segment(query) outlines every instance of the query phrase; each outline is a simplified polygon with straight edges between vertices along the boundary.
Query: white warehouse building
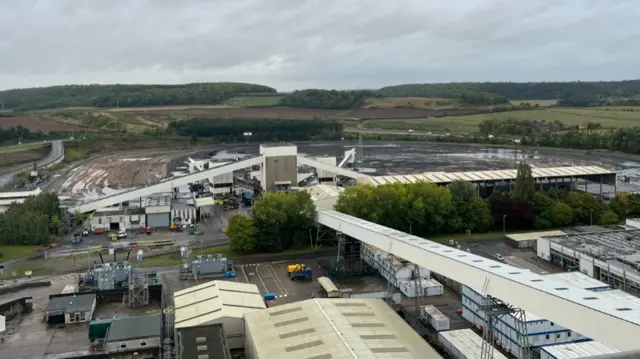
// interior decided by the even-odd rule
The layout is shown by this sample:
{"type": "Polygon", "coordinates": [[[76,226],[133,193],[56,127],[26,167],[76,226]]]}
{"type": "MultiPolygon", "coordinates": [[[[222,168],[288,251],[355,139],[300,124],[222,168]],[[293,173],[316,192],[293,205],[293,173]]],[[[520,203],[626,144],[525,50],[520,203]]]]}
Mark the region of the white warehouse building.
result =
{"type": "Polygon", "coordinates": [[[313,359],[362,359],[387,358],[418,359],[443,358],[381,299],[364,299],[344,298],[334,299],[322,298],[286,304],[264,310],[244,314],[246,331],[245,355],[247,359],[313,359]]]}
{"type": "Polygon", "coordinates": [[[579,271],[603,282],[616,289],[620,289],[636,296],[640,296],[640,239],[640,229],[631,229],[627,230],[616,230],[587,233],[569,234],[561,236],[543,237],[537,239],[537,255],[541,258],[569,270],[579,271]]]}
{"type": "MultiPolygon", "coordinates": [[[[174,325],[176,338],[181,338],[181,329],[186,328],[206,326],[221,323],[230,349],[238,349],[244,347],[245,337],[243,315],[250,312],[263,310],[267,307],[257,286],[253,284],[225,281],[211,281],[190,288],[174,292],[174,325]]],[[[177,348],[178,353],[181,348],[177,348]]]]}

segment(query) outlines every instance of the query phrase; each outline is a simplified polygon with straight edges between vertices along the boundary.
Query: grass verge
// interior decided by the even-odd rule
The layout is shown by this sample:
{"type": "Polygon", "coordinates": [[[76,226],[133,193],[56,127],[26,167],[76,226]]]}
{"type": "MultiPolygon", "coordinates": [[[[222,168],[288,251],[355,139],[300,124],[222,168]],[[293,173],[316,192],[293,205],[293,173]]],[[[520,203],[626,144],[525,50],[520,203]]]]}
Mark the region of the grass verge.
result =
{"type": "MultiPolygon", "coordinates": [[[[254,253],[248,254],[233,252],[228,245],[219,246],[204,248],[201,253],[204,255],[224,254],[228,259],[247,259],[266,258],[275,256],[286,255],[307,254],[314,251],[310,248],[294,249],[285,251],[278,253],[254,253]]],[[[177,252],[168,254],[147,258],[144,261],[141,266],[144,267],[152,267],[169,266],[181,264],[182,262],[179,251],[175,251],[177,252]]],[[[201,254],[199,248],[195,247],[192,250],[192,257],[201,254]]]]}
{"type": "Polygon", "coordinates": [[[16,145],[0,147],[0,153],[5,154],[14,152],[18,152],[33,149],[48,146],[49,144],[50,143],[42,142],[34,142],[32,143],[28,143],[16,145]]]}
{"type": "Polygon", "coordinates": [[[0,252],[3,254],[0,258],[0,263],[3,262],[32,255],[38,250],[38,246],[0,246],[0,252]]]}

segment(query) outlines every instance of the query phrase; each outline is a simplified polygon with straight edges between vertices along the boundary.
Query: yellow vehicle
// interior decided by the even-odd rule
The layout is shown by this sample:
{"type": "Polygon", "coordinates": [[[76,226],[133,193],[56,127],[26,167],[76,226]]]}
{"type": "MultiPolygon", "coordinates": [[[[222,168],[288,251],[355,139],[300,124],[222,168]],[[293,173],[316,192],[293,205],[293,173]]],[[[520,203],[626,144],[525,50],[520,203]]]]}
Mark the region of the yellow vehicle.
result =
{"type": "Polygon", "coordinates": [[[287,266],[287,273],[289,276],[292,272],[303,271],[306,269],[306,265],[304,264],[291,264],[287,266]]]}

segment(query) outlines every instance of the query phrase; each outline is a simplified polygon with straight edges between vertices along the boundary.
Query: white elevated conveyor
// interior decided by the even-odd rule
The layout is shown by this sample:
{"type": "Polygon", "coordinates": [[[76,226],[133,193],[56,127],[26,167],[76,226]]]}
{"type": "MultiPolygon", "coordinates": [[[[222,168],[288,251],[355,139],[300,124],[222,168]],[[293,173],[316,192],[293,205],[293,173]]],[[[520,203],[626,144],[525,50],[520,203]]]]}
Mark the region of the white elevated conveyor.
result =
{"type": "Polygon", "coordinates": [[[485,280],[488,280],[486,293],[505,302],[557,323],[614,348],[625,351],[640,348],[640,311],[628,304],[626,300],[607,298],[590,291],[570,286],[563,282],[515,267],[382,226],[335,211],[318,210],[317,217],[318,223],[340,232],[457,281],[479,292],[483,291],[485,280]]]}
{"type": "Polygon", "coordinates": [[[257,165],[262,162],[262,155],[230,163],[225,165],[183,176],[170,179],[144,188],[136,189],[105,197],[93,201],[69,208],[70,212],[74,213],[77,211],[85,213],[124,202],[151,195],[155,193],[170,192],[173,188],[221,175],[257,165]]]}
{"type": "Polygon", "coordinates": [[[297,159],[298,166],[304,165],[318,169],[324,170],[328,172],[332,172],[338,175],[344,176],[349,178],[358,179],[370,178],[370,176],[365,174],[360,173],[353,170],[343,168],[321,162],[317,160],[302,156],[298,156],[297,159]]]}

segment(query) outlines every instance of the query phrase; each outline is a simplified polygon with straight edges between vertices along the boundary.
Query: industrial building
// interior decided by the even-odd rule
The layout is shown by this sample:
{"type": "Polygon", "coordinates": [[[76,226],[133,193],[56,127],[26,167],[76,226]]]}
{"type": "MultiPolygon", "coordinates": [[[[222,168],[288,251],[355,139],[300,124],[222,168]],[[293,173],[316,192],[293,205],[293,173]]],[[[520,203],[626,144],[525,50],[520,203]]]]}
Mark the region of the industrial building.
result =
{"type": "MultiPolygon", "coordinates": [[[[364,179],[368,183],[375,186],[393,183],[413,183],[421,181],[445,186],[455,181],[463,181],[475,184],[479,195],[488,196],[494,192],[495,188],[505,189],[509,191],[514,188],[517,170],[474,171],[470,172],[426,172],[421,174],[386,176],[375,176],[364,179]]],[[[542,191],[554,188],[579,189],[589,192],[589,182],[599,188],[595,191],[601,196],[609,193],[603,191],[603,186],[613,186],[613,194],[617,193],[617,173],[597,166],[574,166],[570,167],[532,168],[532,173],[536,187],[542,191]]]]}
{"type": "Polygon", "coordinates": [[[65,324],[87,322],[91,321],[94,312],[96,307],[96,294],[82,294],[84,295],[61,296],[51,298],[48,304],[45,312],[46,320],[49,324],[65,324]]]}
{"type": "Polygon", "coordinates": [[[582,335],[617,349],[625,351],[637,349],[637,339],[640,335],[640,309],[636,309],[629,300],[622,298],[609,298],[601,301],[597,295],[608,291],[594,292],[574,286],[569,286],[555,279],[449,246],[396,230],[333,210],[317,209],[316,223],[339,232],[339,236],[349,237],[377,248],[383,248],[393,255],[420,266],[428,267],[432,271],[484,294],[493,303],[509,303],[510,308],[517,308],[518,315],[523,311],[531,312],[554,323],[561,323],[564,328],[579,328],[582,335]]]}
{"type": "Polygon", "coordinates": [[[106,208],[95,211],[89,218],[90,228],[92,232],[96,232],[96,230],[101,229],[105,231],[125,229],[126,230],[136,230],[142,227],[143,229],[146,225],[146,221],[145,210],[142,208],[126,208],[120,209],[106,208]]]}
{"type": "Polygon", "coordinates": [[[104,347],[107,354],[111,355],[116,353],[120,355],[137,353],[135,357],[143,359],[156,359],[161,358],[163,322],[161,315],[155,315],[151,316],[143,316],[120,318],[112,321],[109,327],[104,343],[104,347]]]}
{"type": "Polygon", "coordinates": [[[172,195],[160,194],[146,197],[144,207],[147,226],[154,228],[166,228],[170,226],[171,220],[171,209],[172,195]]]}
{"type": "MultiPolygon", "coordinates": [[[[139,188],[90,201],[70,207],[68,211],[73,213],[77,212],[88,213],[100,208],[119,206],[123,203],[130,201],[135,201],[159,193],[175,193],[176,189],[190,184],[208,181],[215,185],[217,176],[227,176],[223,183],[229,180],[228,174],[244,169],[258,167],[261,187],[265,191],[290,188],[309,177],[314,173],[298,174],[298,166],[305,166],[321,170],[323,178],[333,178],[333,175],[356,179],[370,176],[349,169],[341,168],[353,159],[354,151],[345,151],[345,158],[337,167],[314,159],[298,155],[296,145],[279,144],[268,144],[260,146],[260,155],[220,164],[212,168],[204,169],[182,176],[172,178],[149,186],[145,188],[139,188]]],[[[153,227],[153,224],[149,224],[149,217],[146,222],[153,227]]]]}
{"type": "Polygon", "coordinates": [[[215,323],[193,327],[186,327],[180,328],[175,339],[175,359],[230,359],[232,358],[222,323],[215,323]]]}
{"type": "Polygon", "coordinates": [[[18,191],[4,192],[0,192],[0,213],[4,213],[12,203],[22,203],[30,196],[36,196],[42,192],[40,188],[36,188],[35,190],[29,191],[18,191]]]}
{"type": "Polygon", "coordinates": [[[260,153],[262,160],[260,171],[260,183],[263,191],[274,191],[283,188],[291,187],[297,185],[297,175],[298,171],[297,154],[297,147],[293,145],[274,144],[274,145],[265,144],[260,146],[260,153]]]}
{"type": "Polygon", "coordinates": [[[552,231],[536,232],[521,233],[509,234],[506,235],[508,245],[514,248],[521,249],[533,249],[537,248],[537,239],[541,237],[554,236],[560,236],[565,234],[565,232],[557,230],[552,231]]]}
{"type": "MultiPolygon", "coordinates": [[[[460,329],[462,330],[444,331],[438,332],[438,340],[443,348],[455,359],[472,359],[481,358],[481,356],[483,345],[483,338],[481,337],[470,329],[460,329]]],[[[507,359],[507,357],[496,350],[493,350],[493,354],[491,357],[494,359],[507,359]]]]}
{"type": "Polygon", "coordinates": [[[245,355],[247,359],[263,359],[274,358],[287,359],[398,358],[409,359],[414,358],[419,359],[441,358],[441,356],[383,301],[378,299],[336,299],[322,298],[281,305],[264,310],[244,314],[246,331],[245,355]]]}
{"type": "Polygon", "coordinates": [[[267,308],[257,285],[244,283],[227,281],[212,281],[182,290],[174,293],[174,320],[175,338],[180,337],[182,328],[198,327],[221,323],[230,349],[243,348],[245,341],[245,330],[243,320],[243,314],[267,308]]]}
{"type": "MultiPolygon", "coordinates": [[[[526,327],[527,347],[531,347],[579,341],[589,340],[590,339],[567,328],[562,327],[551,321],[547,320],[529,312],[525,312],[525,322],[513,313],[497,318],[497,323],[494,324],[494,337],[497,341],[497,345],[518,358],[522,358],[522,349],[519,343],[519,337],[523,335],[524,328],[526,327]]],[[[466,286],[462,286],[462,317],[475,325],[479,329],[483,328],[486,324],[486,317],[485,313],[480,307],[485,304],[485,297],[466,286]]]]}
{"type": "Polygon", "coordinates": [[[615,230],[587,233],[568,234],[563,236],[541,237],[537,239],[537,255],[541,258],[569,270],[576,270],[601,281],[616,289],[620,289],[636,296],[640,296],[640,272],[639,268],[640,254],[640,229],[631,229],[627,230],[615,230]]]}
{"type": "MultiPolygon", "coordinates": [[[[323,169],[317,169],[317,175],[318,183],[322,185],[322,184],[332,186],[336,186],[337,177],[336,173],[323,169]]],[[[331,166],[337,167],[337,162],[336,157],[317,157],[316,160],[320,162],[325,163],[331,166]]]]}
{"type": "MultiPolygon", "coordinates": [[[[522,330],[526,329],[528,346],[532,348],[542,347],[542,346],[586,341],[590,339],[568,328],[564,328],[551,321],[542,318],[530,312],[525,312],[526,324],[515,314],[506,315],[497,319],[498,323],[494,327],[494,334],[500,346],[517,357],[521,357],[521,348],[518,339],[522,334],[522,330]]],[[[580,272],[569,272],[545,275],[544,277],[564,284],[568,287],[580,288],[606,296],[612,287],[580,272]]],[[[486,317],[480,306],[484,305],[486,298],[467,286],[462,286],[462,316],[479,328],[486,326],[486,317]]]]}
{"type": "Polygon", "coordinates": [[[563,344],[550,346],[544,346],[540,348],[540,359],[570,359],[587,358],[597,356],[605,356],[613,354],[620,353],[620,351],[606,346],[598,342],[592,341],[587,342],[563,344]]]}

